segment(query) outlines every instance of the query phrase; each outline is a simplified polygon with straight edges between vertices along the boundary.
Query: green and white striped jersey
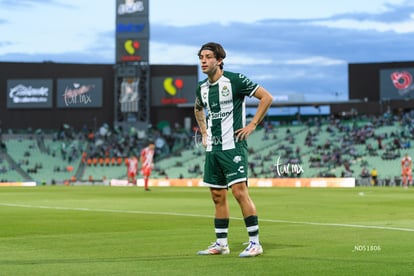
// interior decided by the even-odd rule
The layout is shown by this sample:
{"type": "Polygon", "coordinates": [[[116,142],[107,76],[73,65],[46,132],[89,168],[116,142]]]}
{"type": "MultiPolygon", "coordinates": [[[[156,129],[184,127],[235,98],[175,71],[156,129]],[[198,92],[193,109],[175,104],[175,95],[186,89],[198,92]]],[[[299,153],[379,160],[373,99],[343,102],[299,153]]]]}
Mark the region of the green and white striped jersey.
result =
{"type": "MultiPolygon", "coordinates": [[[[237,142],[234,133],[237,129],[245,127],[245,95],[250,97],[258,90],[259,85],[253,82],[248,78],[242,74],[224,71],[222,76],[215,83],[211,83],[206,79],[198,83],[196,94],[196,99],[198,103],[206,108],[207,112],[207,144],[206,151],[221,151],[235,148],[237,142]]],[[[244,140],[240,143],[246,143],[244,140]]]]}

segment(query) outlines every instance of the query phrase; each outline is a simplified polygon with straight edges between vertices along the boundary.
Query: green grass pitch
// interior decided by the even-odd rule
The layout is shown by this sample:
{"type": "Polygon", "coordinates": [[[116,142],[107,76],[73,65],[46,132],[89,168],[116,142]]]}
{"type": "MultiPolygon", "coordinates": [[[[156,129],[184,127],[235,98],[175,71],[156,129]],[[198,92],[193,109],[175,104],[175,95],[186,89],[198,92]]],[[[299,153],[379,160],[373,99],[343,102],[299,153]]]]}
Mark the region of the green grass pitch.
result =
{"type": "Polygon", "coordinates": [[[0,275],[222,275],[412,275],[414,267],[414,189],[382,188],[250,188],[250,193],[257,206],[260,225],[260,237],[264,250],[264,255],[252,258],[239,258],[238,254],[243,250],[248,239],[239,208],[229,192],[231,215],[229,232],[230,254],[221,256],[197,256],[197,251],[205,248],[215,240],[213,225],[214,208],[207,188],[154,187],[149,193],[138,187],[80,187],[45,186],[32,188],[0,187],[0,275]]]}

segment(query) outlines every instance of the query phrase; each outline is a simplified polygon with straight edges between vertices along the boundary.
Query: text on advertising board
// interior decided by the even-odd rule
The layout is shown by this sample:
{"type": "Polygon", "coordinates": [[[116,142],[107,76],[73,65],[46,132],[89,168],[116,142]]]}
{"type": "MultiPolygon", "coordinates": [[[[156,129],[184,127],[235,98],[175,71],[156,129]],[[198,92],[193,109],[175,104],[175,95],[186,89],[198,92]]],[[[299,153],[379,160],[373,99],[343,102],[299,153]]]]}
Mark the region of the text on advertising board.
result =
{"type": "Polygon", "coordinates": [[[131,14],[141,12],[145,11],[144,10],[144,5],[143,1],[125,0],[125,3],[118,6],[118,14],[120,15],[131,14]]]}
{"type": "Polygon", "coordinates": [[[118,24],[117,25],[117,30],[116,28],[117,33],[129,33],[127,32],[134,33],[138,33],[143,31],[145,27],[145,25],[144,23],[138,24],[124,24],[120,23],[118,24]]]}
{"type": "Polygon", "coordinates": [[[184,86],[184,82],[182,79],[178,78],[166,77],[163,82],[163,87],[166,94],[174,97],[163,97],[160,102],[164,105],[171,104],[179,104],[186,103],[189,101],[185,98],[183,98],[175,97],[178,91],[182,89],[184,86]]]}
{"type": "Polygon", "coordinates": [[[25,86],[21,84],[18,85],[10,89],[9,97],[11,98],[14,103],[32,103],[47,102],[48,100],[49,93],[49,89],[46,87],[33,88],[32,86],[25,86]]]}

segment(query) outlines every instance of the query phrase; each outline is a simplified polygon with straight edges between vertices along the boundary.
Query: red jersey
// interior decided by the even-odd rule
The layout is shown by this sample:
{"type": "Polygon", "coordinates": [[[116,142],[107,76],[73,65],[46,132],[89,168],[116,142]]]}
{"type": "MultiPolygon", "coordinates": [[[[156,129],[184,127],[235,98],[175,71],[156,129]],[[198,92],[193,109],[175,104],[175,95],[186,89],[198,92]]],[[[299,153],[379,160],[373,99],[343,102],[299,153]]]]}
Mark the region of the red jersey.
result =
{"type": "Polygon", "coordinates": [[[153,167],[153,163],[154,149],[153,149],[149,147],[145,147],[141,152],[141,158],[142,168],[151,168],[153,167]]]}
{"type": "Polygon", "coordinates": [[[401,161],[401,166],[404,168],[411,168],[412,164],[412,160],[411,157],[407,156],[408,157],[404,157],[401,161]]]}
{"type": "Polygon", "coordinates": [[[407,156],[406,156],[401,160],[401,164],[403,173],[408,174],[412,173],[411,172],[412,165],[412,161],[411,157],[407,156]]]}
{"type": "Polygon", "coordinates": [[[128,173],[132,173],[136,174],[138,167],[138,159],[134,157],[128,159],[128,165],[127,163],[128,169],[128,173]]]}

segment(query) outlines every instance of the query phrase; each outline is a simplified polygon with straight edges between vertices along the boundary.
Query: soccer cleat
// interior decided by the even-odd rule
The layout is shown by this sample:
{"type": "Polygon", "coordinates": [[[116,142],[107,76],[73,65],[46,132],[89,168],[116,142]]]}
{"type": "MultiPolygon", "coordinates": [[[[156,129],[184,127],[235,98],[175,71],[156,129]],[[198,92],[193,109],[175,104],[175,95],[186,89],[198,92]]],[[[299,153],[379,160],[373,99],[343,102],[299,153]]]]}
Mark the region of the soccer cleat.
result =
{"type": "Polygon", "coordinates": [[[199,250],[198,255],[218,255],[229,254],[230,252],[230,250],[228,246],[224,246],[216,242],[214,242],[205,250],[200,251],[199,250]]]}
{"type": "Polygon", "coordinates": [[[263,254],[263,249],[261,245],[257,243],[250,241],[248,244],[248,245],[244,251],[240,253],[239,257],[252,257],[257,256],[263,254]]]}

